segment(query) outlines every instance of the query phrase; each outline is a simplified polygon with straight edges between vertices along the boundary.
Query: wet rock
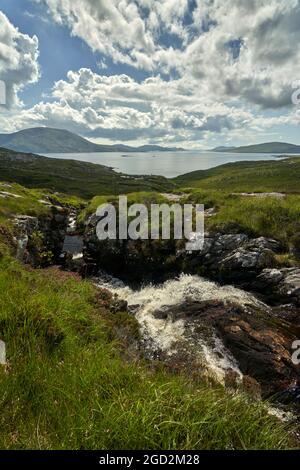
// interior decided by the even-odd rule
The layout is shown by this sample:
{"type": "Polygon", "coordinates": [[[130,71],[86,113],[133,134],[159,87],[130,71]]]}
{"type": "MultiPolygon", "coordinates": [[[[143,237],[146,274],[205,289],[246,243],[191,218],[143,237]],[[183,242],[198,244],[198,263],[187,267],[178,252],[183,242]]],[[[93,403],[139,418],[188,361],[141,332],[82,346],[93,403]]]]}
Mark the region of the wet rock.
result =
{"type": "Polygon", "coordinates": [[[17,248],[16,256],[19,261],[25,261],[28,257],[27,248],[29,239],[29,235],[38,229],[38,218],[27,215],[19,215],[15,217],[14,223],[15,227],[14,233],[15,231],[15,237],[17,248]]]}
{"type": "Polygon", "coordinates": [[[222,275],[227,281],[229,280],[233,282],[250,281],[254,281],[259,273],[260,274],[262,270],[272,268],[277,265],[275,254],[281,251],[282,247],[278,241],[261,237],[260,238],[249,240],[244,244],[230,253],[221,260],[219,264],[222,275]]]}
{"type": "Polygon", "coordinates": [[[255,285],[256,289],[264,292],[268,291],[269,296],[282,302],[293,302],[298,305],[300,305],[300,269],[296,268],[284,268],[282,269],[267,269],[263,270],[256,280],[255,285]]]}
{"type": "Polygon", "coordinates": [[[281,282],[279,288],[282,294],[286,295],[287,297],[296,299],[297,303],[300,303],[300,269],[297,269],[286,272],[284,278],[281,282]]]}
{"type": "Polygon", "coordinates": [[[222,283],[230,283],[251,291],[258,291],[267,298],[272,297],[279,301],[299,303],[300,289],[299,273],[295,269],[288,271],[282,270],[278,264],[277,254],[284,253],[285,249],[280,242],[267,237],[252,238],[243,233],[227,233],[216,232],[206,233],[203,246],[201,250],[189,253],[185,250],[183,241],[169,240],[110,240],[100,241],[96,234],[96,225],[100,218],[94,214],[87,219],[84,237],[84,258],[86,265],[86,271],[95,273],[95,266],[108,272],[126,281],[142,284],[146,282],[162,282],[183,272],[200,275],[222,283]]]}
{"type": "Polygon", "coordinates": [[[224,384],[226,388],[234,390],[237,390],[240,384],[240,375],[235,371],[231,369],[229,369],[225,374],[224,384]]]}
{"type": "Polygon", "coordinates": [[[300,386],[299,382],[292,385],[286,389],[286,390],[279,394],[277,398],[280,399],[281,402],[285,404],[300,404],[300,386]]]}
{"type": "Polygon", "coordinates": [[[96,234],[96,228],[99,218],[95,213],[87,219],[84,240],[84,250],[85,258],[97,264],[99,268],[104,269],[123,279],[143,282],[148,281],[160,282],[183,271],[196,273],[200,270],[213,271],[220,271],[218,265],[224,257],[228,256],[231,252],[249,241],[249,237],[244,234],[206,234],[203,248],[198,252],[187,253],[180,242],[175,240],[110,240],[100,241],[96,234]]]}
{"type": "Polygon", "coordinates": [[[113,298],[110,305],[110,310],[112,313],[125,312],[128,310],[128,305],[126,301],[119,298],[113,298]]]}
{"type": "Polygon", "coordinates": [[[236,359],[243,374],[249,375],[257,380],[261,384],[263,392],[269,396],[283,389],[297,377],[299,373],[299,368],[292,363],[291,353],[290,349],[295,336],[285,332],[283,328],[273,326],[269,318],[261,319],[260,316],[248,315],[243,312],[238,318],[231,316],[224,318],[218,320],[215,325],[224,343],[236,359]]]}
{"type": "Polygon", "coordinates": [[[34,217],[27,215],[19,215],[15,217],[14,222],[15,227],[14,231],[17,247],[17,251],[16,255],[19,260],[32,265],[36,267],[41,266],[47,266],[53,263],[59,262],[59,257],[62,250],[67,224],[68,216],[68,210],[60,206],[59,210],[51,205],[51,211],[46,215],[42,215],[38,217],[34,217]]]}
{"type": "Polygon", "coordinates": [[[254,379],[254,378],[247,375],[242,376],[242,387],[243,391],[256,400],[260,400],[262,392],[261,387],[257,380],[254,379]]]}
{"type": "MultiPolygon", "coordinates": [[[[179,305],[168,307],[156,312],[155,316],[159,318],[171,317],[175,320],[184,319],[187,326],[191,321],[199,334],[207,333],[207,342],[213,331],[236,361],[240,370],[246,377],[242,386],[253,396],[258,397],[261,391],[264,396],[270,396],[288,389],[291,383],[299,378],[300,367],[292,363],[292,344],[298,338],[291,326],[289,330],[288,325],[275,320],[271,309],[237,305],[220,301],[196,301],[188,300],[179,305]]],[[[237,376],[229,370],[225,376],[225,383],[229,386],[235,386],[237,376]]]]}
{"type": "Polygon", "coordinates": [[[249,248],[240,248],[228,256],[223,259],[220,264],[220,267],[222,271],[222,274],[228,273],[232,277],[243,278],[244,274],[252,273],[253,277],[257,273],[266,268],[272,267],[277,263],[274,257],[274,253],[270,250],[266,249],[262,249],[261,251],[249,248]]]}
{"type": "Polygon", "coordinates": [[[264,269],[260,275],[257,279],[258,283],[261,282],[262,287],[268,286],[278,285],[284,278],[284,271],[279,269],[264,269]]]}
{"type": "Polygon", "coordinates": [[[222,235],[216,234],[214,238],[215,238],[215,244],[213,252],[219,252],[219,250],[215,249],[219,246],[222,247],[221,252],[226,252],[234,250],[238,247],[244,245],[249,239],[247,235],[243,234],[228,234],[222,235]]]}
{"type": "Polygon", "coordinates": [[[102,218],[95,213],[91,215],[90,215],[86,221],[85,220],[85,225],[90,228],[95,228],[97,224],[101,219],[102,218]]]}
{"type": "Polygon", "coordinates": [[[64,214],[59,213],[55,214],[54,218],[55,222],[59,223],[60,224],[65,224],[66,220],[66,215],[64,214]]]}
{"type": "Polygon", "coordinates": [[[248,249],[255,249],[259,251],[265,250],[264,249],[273,251],[275,253],[280,253],[284,248],[281,243],[273,239],[262,237],[258,237],[260,238],[253,239],[249,241],[246,245],[248,249]]]}

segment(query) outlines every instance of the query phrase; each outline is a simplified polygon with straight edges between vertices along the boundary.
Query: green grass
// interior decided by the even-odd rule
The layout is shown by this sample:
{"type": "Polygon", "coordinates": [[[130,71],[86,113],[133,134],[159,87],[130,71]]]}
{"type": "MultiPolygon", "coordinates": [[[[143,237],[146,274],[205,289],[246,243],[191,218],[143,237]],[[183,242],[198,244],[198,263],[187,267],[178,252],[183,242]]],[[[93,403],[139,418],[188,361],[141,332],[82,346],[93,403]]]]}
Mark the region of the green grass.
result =
{"type": "MultiPolygon", "coordinates": [[[[12,236],[10,222],[15,214],[41,215],[50,210],[38,201],[48,195],[60,202],[80,207],[83,201],[72,195],[78,193],[80,177],[72,189],[63,173],[60,179],[52,174],[56,189],[64,182],[68,195],[58,194],[42,189],[27,189],[15,183],[9,189],[0,184],[0,189],[23,196],[19,198],[0,199],[0,337],[7,345],[8,365],[6,369],[0,367],[0,448],[7,449],[284,449],[296,446],[291,434],[293,428],[268,415],[266,405],[261,402],[253,402],[244,395],[226,391],[220,386],[206,383],[201,377],[197,379],[165,371],[161,365],[144,363],[135,347],[139,333],[135,319],[124,312],[113,314],[108,310],[110,300],[105,293],[98,291],[88,282],[54,269],[36,270],[25,268],[8,256],[5,247],[12,236]]],[[[230,186],[224,191],[197,188],[199,181],[193,189],[187,189],[186,201],[205,203],[207,207],[218,207],[218,215],[208,220],[212,227],[236,224],[253,233],[276,235],[289,244],[299,219],[299,195],[291,195],[285,200],[252,200],[230,195],[230,186]]],[[[158,192],[148,191],[131,192],[127,186],[129,202],[163,203],[165,199],[158,192]]],[[[81,221],[102,203],[116,200],[116,195],[109,195],[104,191],[101,196],[95,197],[80,215],[81,221]]],[[[93,179],[84,181],[88,192],[92,192],[97,182],[93,179]]],[[[107,191],[112,188],[106,179],[105,186],[107,191]]],[[[70,178],[74,177],[69,167],[70,178]]]]}
{"type": "MultiPolygon", "coordinates": [[[[155,192],[140,191],[126,194],[128,202],[128,206],[135,203],[140,204],[144,204],[148,207],[152,204],[162,204],[168,202],[166,198],[159,193],[155,192]]],[[[95,196],[80,213],[78,217],[78,221],[82,222],[90,215],[96,212],[98,207],[103,204],[110,203],[116,205],[118,204],[118,198],[114,195],[110,195],[108,196],[95,196]]]]}
{"type": "MultiPolygon", "coordinates": [[[[283,243],[287,250],[294,247],[298,247],[300,243],[300,194],[288,195],[282,199],[278,199],[273,197],[259,198],[254,198],[246,197],[231,193],[227,191],[221,191],[191,188],[185,188],[186,194],[181,201],[181,203],[198,203],[204,204],[206,209],[215,207],[217,213],[212,217],[206,219],[206,228],[214,231],[219,230],[226,232],[244,232],[254,237],[264,236],[277,239],[283,243]]],[[[152,203],[163,204],[169,201],[160,194],[151,192],[128,193],[128,204],[137,203],[142,203],[148,206],[152,203]]],[[[80,213],[78,220],[82,222],[90,215],[95,212],[100,205],[108,202],[113,204],[117,202],[116,196],[96,196],[90,202],[80,213]]]]}
{"type": "Polygon", "coordinates": [[[125,313],[113,315],[106,310],[105,293],[99,294],[91,284],[55,270],[28,270],[8,258],[2,258],[0,265],[0,336],[7,344],[8,366],[6,371],[0,369],[0,449],[226,449],[283,449],[292,447],[291,428],[268,415],[264,404],[251,402],[244,395],[227,393],[221,386],[210,385],[200,381],[192,382],[186,376],[167,373],[161,368],[149,366],[140,359],[131,347],[137,335],[135,321],[125,313]]]}
{"type": "Polygon", "coordinates": [[[174,183],[180,187],[185,188],[189,187],[202,189],[217,190],[236,192],[264,192],[275,191],[291,193],[300,193],[300,157],[294,157],[288,159],[272,161],[255,161],[231,163],[207,170],[201,171],[196,171],[173,179],[174,183]]]}
{"type": "Polygon", "coordinates": [[[45,198],[43,191],[30,190],[23,187],[18,184],[14,183],[10,184],[11,187],[7,187],[6,183],[0,181],[0,192],[2,191],[12,194],[12,196],[7,198],[1,197],[1,192],[0,195],[0,223],[16,215],[21,214],[25,214],[34,216],[38,215],[42,213],[46,213],[50,210],[38,200],[45,198]],[[13,195],[20,196],[15,198],[13,195]]]}
{"type": "Polygon", "coordinates": [[[206,208],[215,207],[218,214],[206,220],[206,228],[227,231],[243,231],[254,236],[264,236],[278,239],[285,245],[286,249],[295,248],[299,251],[300,243],[300,157],[294,157],[288,159],[265,162],[242,162],[227,164],[208,170],[195,172],[175,178],[174,182],[179,185],[181,190],[189,194],[186,201],[206,204],[206,208]],[[272,197],[258,198],[249,198],[235,193],[245,193],[246,192],[281,192],[286,194],[284,200],[272,197]]]}
{"type": "Polygon", "coordinates": [[[225,229],[229,224],[239,226],[247,232],[256,236],[264,236],[277,239],[283,242],[286,247],[292,246],[294,240],[297,235],[300,237],[300,196],[290,196],[283,200],[278,200],[274,198],[259,199],[243,198],[228,198],[226,202],[217,215],[211,219],[211,226],[223,226],[225,229]]]}
{"type": "Polygon", "coordinates": [[[192,188],[186,191],[190,194],[186,197],[185,202],[202,203],[208,208],[215,207],[217,212],[215,216],[206,219],[206,227],[210,229],[227,231],[231,230],[245,232],[253,236],[263,236],[278,239],[288,248],[298,245],[300,241],[300,195],[288,195],[282,199],[278,199],[273,197],[259,198],[254,198],[241,196],[221,191],[199,190],[192,188]]]}
{"type": "MultiPolygon", "coordinates": [[[[12,183],[0,182],[0,255],[6,253],[15,253],[16,245],[14,238],[16,231],[14,224],[14,220],[17,215],[27,215],[35,217],[44,218],[51,214],[52,209],[43,203],[43,201],[48,202],[50,197],[52,205],[59,205],[70,206],[79,210],[86,204],[83,200],[75,196],[55,192],[44,189],[28,189],[16,183],[12,183]],[[7,195],[2,193],[8,193],[7,195]]],[[[33,237],[31,241],[33,242],[33,237]]]]}
{"type": "Polygon", "coordinates": [[[6,220],[18,214],[25,214],[33,216],[37,216],[49,213],[50,208],[41,201],[48,202],[46,198],[51,198],[51,203],[54,204],[70,206],[80,209],[85,202],[83,199],[62,193],[53,192],[46,189],[28,189],[16,183],[8,183],[0,181],[0,221],[6,220]],[[12,195],[8,197],[2,197],[1,192],[5,192],[12,195]]]}

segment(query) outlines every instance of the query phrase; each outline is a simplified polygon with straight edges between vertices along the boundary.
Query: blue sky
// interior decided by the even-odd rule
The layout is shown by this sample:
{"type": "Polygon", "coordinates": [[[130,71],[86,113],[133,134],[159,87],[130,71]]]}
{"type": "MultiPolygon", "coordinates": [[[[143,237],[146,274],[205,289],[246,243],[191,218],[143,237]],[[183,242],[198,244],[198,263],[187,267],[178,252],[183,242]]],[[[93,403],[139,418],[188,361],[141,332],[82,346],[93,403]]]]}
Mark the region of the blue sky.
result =
{"type": "Polygon", "coordinates": [[[9,132],[27,127],[42,126],[63,127],[99,142],[155,143],[196,148],[280,140],[299,143],[300,106],[292,103],[291,96],[300,76],[300,55],[295,45],[299,39],[300,1],[289,0],[284,4],[275,0],[211,0],[85,0],[0,0],[0,79],[6,82],[8,91],[7,107],[0,110],[0,131],[9,132]]]}

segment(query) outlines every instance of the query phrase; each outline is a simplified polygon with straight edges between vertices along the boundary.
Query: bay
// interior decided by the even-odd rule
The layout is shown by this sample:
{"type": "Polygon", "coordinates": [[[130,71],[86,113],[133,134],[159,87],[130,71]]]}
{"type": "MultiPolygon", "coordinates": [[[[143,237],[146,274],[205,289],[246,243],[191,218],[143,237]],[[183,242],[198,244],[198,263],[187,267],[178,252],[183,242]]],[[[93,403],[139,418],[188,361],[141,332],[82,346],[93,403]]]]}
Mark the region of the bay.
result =
{"type": "Polygon", "coordinates": [[[99,164],[113,168],[116,171],[131,175],[158,175],[170,178],[194,171],[199,170],[206,170],[226,163],[242,161],[257,161],[277,159],[279,155],[263,154],[247,154],[227,153],[203,151],[177,151],[175,152],[120,153],[116,152],[84,153],[44,154],[46,156],[62,159],[73,159],[81,161],[99,164]]]}

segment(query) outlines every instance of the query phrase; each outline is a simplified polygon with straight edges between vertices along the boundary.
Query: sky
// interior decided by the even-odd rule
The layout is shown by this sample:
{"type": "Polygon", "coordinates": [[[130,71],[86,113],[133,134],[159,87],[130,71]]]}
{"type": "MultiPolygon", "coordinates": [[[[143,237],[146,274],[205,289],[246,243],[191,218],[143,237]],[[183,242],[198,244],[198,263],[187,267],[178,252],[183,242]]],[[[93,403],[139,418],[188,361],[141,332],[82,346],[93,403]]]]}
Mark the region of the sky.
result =
{"type": "Polygon", "coordinates": [[[283,141],[300,144],[299,128],[300,118],[300,0],[38,0],[0,0],[0,80],[6,84],[6,105],[0,105],[0,132],[12,132],[25,128],[43,126],[67,129],[99,143],[127,143],[134,146],[149,143],[193,149],[210,148],[221,145],[240,145],[273,141],[283,141]]]}

